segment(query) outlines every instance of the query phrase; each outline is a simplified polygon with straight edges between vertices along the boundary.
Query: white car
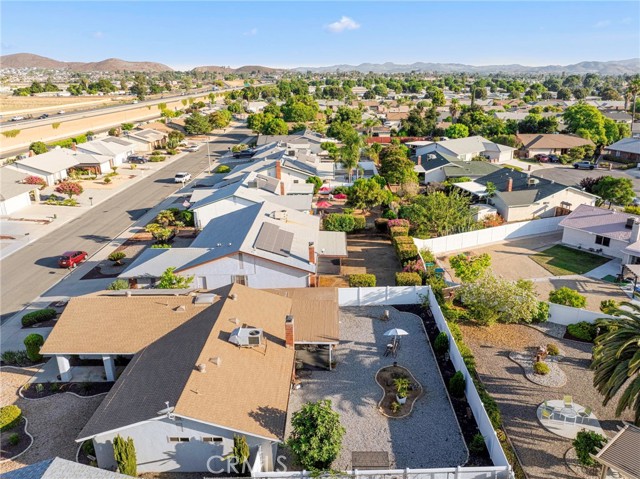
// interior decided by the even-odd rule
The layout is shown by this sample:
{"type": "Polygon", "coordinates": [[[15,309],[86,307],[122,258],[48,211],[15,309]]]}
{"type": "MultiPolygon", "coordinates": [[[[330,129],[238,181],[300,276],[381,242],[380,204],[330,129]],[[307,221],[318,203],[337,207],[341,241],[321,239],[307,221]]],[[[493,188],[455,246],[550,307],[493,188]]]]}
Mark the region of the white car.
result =
{"type": "Polygon", "coordinates": [[[22,116],[15,116],[11,118],[11,121],[19,121],[24,120],[24,117],[22,116]]]}
{"type": "Polygon", "coordinates": [[[183,184],[191,180],[191,174],[187,172],[177,172],[174,178],[174,182],[177,183],[183,183],[183,184]]]}
{"type": "Polygon", "coordinates": [[[196,152],[199,150],[200,146],[201,145],[191,145],[186,148],[185,147],[185,151],[190,152],[196,152]]]}
{"type": "Polygon", "coordinates": [[[60,115],[65,114],[65,111],[63,110],[61,110],[56,113],[60,115]]]}

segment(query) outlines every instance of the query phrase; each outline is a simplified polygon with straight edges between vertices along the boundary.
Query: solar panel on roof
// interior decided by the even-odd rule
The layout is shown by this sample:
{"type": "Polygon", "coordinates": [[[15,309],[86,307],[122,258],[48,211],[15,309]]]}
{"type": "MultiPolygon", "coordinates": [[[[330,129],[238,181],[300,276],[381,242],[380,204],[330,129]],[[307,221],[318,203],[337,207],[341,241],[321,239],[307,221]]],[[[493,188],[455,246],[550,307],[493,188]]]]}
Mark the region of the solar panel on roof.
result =
{"type": "Polygon", "coordinates": [[[290,232],[282,230],[278,226],[271,223],[263,223],[255,242],[255,248],[270,252],[284,256],[288,256],[290,252],[294,234],[290,232]]]}

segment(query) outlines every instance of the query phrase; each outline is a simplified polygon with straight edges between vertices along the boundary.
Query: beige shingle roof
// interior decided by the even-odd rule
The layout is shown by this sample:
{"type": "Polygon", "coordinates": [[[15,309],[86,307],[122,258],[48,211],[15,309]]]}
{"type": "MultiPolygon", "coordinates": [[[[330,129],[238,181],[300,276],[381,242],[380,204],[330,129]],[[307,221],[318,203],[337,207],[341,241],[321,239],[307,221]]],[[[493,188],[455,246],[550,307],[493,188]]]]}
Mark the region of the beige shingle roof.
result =
{"type": "Polygon", "coordinates": [[[582,138],[577,136],[561,134],[518,134],[517,137],[523,143],[524,148],[531,149],[569,149],[586,145],[594,146],[594,144],[591,140],[582,138]]]}

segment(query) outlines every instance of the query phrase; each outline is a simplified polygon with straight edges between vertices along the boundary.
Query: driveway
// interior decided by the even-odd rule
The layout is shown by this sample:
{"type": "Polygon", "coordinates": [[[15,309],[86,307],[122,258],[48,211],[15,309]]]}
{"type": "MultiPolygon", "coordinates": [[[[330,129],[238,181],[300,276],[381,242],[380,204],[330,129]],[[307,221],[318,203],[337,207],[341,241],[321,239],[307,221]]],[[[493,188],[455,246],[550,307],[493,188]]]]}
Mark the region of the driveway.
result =
{"type": "Polygon", "coordinates": [[[0,473],[2,473],[57,456],[74,462],[78,445],[75,441],[78,434],[95,411],[105,396],[101,395],[87,398],[81,398],[68,393],[62,393],[36,400],[29,400],[19,397],[17,393],[18,389],[31,378],[38,368],[15,368],[3,367],[0,376],[1,406],[15,404],[22,409],[23,414],[29,421],[27,429],[34,437],[33,445],[26,453],[16,459],[0,464],[0,473]]]}
{"type": "Polygon", "coordinates": [[[640,193],[640,179],[630,174],[623,170],[609,170],[605,169],[583,170],[575,169],[574,167],[565,165],[553,165],[548,167],[536,170],[532,175],[551,180],[570,186],[578,186],[581,180],[588,177],[611,176],[632,179],[633,187],[636,192],[640,193]]]}

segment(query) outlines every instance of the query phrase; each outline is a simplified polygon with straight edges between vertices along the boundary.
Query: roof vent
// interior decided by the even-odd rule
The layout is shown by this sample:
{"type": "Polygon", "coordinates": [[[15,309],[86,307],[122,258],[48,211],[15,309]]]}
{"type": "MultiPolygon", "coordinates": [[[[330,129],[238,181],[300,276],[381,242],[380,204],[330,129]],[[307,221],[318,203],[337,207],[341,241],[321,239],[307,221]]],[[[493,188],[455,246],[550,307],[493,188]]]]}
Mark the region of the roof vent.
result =
{"type": "Polygon", "coordinates": [[[199,363],[201,364],[197,364],[196,367],[197,370],[202,373],[206,373],[206,365],[203,363],[199,363]]]}
{"type": "Polygon", "coordinates": [[[237,299],[237,295],[236,293],[232,293],[229,295],[229,299],[233,300],[234,301],[238,300],[237,299]]]}
{"type": "Polygon", "coordinates": [[[279,211],[275,211],[272,213],[272,217],[277,220],[279,220],[286,221],[288,217],[288,212],[285,210],[281,210],[279,211]]]}
{"type": "Polygon", "coordinates": [[[186,310],[186,309],[185,305],[179,305],[172,310],[175,312],[185,312],[186,310]]]}
{"type": "Polygon", "coordinates": [[[233,330],[229,339],[230,342],[237,345],[241,347],[252,347],[261,345],[263,341],[263,330],[259,328],[244,327],[240,327],[233,330]]]}
{"type": "Polygon", "coordinates": [[[527,185],[529,186],[533,186],[538,184],[539,182],[540,181],[536,178],[529,177],[527,181],[527,185]]]}
{"type": "Polygon", "coordinates": [[[426,155],[428,160],[435,160],[437,158],[435,154],[428,154],[426,155]]]}
{"type": "Polygon", "coordinates": [[[209,358],[209,362],[213,363],[214,364],[219,367],[222,363],[222,358],[218,356],[214,357],[209,358]]]}
{"type": "Polygon", "coordinates": [[[628,229],[632,229],[634,224],[636,220],[635,218],[628,218],[626,221],[625,228],[628,229]]]}
{"type": "Polygon", "coordinates": [[[196,295],[194,302],[194,304],[213,304],[217,299],[217,295],[213,294],[209,294],[208,293],[204,294],[200,294],[196,295]]]}
{"type": "Polygon", "coordinates": [[[128,289],[125,293],[125,296],[128,297],[132,297],[132,292],[129,290],[128,289]]]}

